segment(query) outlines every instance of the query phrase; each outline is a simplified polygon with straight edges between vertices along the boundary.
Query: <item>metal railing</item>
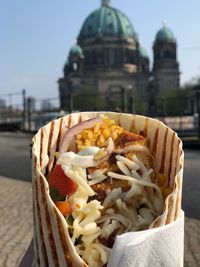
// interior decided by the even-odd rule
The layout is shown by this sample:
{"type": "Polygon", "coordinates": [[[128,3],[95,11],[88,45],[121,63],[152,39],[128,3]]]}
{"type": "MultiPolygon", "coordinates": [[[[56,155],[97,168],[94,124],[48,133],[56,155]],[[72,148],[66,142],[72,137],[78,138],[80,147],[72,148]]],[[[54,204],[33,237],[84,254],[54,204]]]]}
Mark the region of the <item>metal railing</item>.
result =
{"type": "Polygon", "coordinates": [[[25,89],[21,91],[16,93],[0,95],[0,129],[16,129],[32,131],[36,130],[51,120],[72,112],[81,111],[100,111],[105,110],[119,112],[125,112],[138,114],[158,118],[170,127],[184,135],[196,135],[200,137],[200,128],[199,103],[196,103],[197,108],[197,112],[193,113],[193,108],[189,107],[189,100],[185,97],[158,98],[153,101],[149,101],[134,99],[131,96],[127,97],[124,92],[112,93],[112,95],[95,93],[75,95],[69,95],[61,101],[66,104],[60,109],[60,100],[58,97],[42,99],[39,99],[31,97],[27,97],[25,89]],[[18,103],[15,99],[18,98],[18,103]]]}

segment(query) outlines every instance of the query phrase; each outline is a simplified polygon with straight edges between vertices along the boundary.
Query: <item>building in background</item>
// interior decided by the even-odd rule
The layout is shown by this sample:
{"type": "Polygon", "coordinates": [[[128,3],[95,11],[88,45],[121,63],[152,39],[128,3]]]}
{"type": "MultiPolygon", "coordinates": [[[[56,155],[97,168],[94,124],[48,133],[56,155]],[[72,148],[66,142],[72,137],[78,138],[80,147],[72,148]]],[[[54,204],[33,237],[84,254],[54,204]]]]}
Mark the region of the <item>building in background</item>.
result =
{"type": "MultiPolygon", "coordinates": [[[[145,49],[140,43],[136,32],[129,18],[119,10],[111,6],[110,1],[106,0],[102,0],[101,6],[87,17],[84,22],[80,31],[77,41],[70,50],[67,61],[64,67],[64,76],[58,80],[59,88],[61,109],[68,110],[70,103],[72,94],[75,95],[82,91],[86,94],[102,95],[108,109],[112,110],[118,108],[124,111],[134,111],[134,103],[140,100],[147,101],[149,104],[145,106],[146,109],[153,110],[155,96],[160,92],[170,89],[179,89],[179,65],[177,61],[177,47],[175,38],[171,30],[165,25],[157,32],[153,47],[153,67],[151,70],[149,58],[145,49]]],[[[99,98],[98,101],[93,101],[94,105],[86,109],[101,109],[98,105],[101,101],[99,98]]],[[[84,99],[80,102],[84,105],[84,99]]]]}
{"type": "Polygon", "coordinates": [[[0,108],[5,108],[6,106],[6,101],[4,99],[0,99],[0,108]]]}

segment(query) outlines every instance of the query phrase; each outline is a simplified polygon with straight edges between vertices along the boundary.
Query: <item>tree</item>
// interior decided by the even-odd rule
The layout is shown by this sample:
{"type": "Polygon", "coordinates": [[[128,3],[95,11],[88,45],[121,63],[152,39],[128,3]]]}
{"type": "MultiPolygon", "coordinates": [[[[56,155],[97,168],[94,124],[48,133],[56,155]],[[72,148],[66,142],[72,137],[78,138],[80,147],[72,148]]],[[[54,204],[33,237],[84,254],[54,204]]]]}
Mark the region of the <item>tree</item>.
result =
{"type": "Polygon", "coordinates": [[[104,110],[106,107],[106,100],[104,95],[97,92],[97,90],[94,86],[90,85],[84,85],[80,90],[73,94],[73,106],[74,110],[87,111],[100,110],[104,110]]]}
{"type": "Polygon", "coordinates": [[[180,89],[174,90],[170,89],[159,93],[156,98],[156,102],[157,110],[160,115],[168,116],[173,115],[179,115],[186,114],[188,109],[188,93],[189,89],[187,88],[183,88],[185,89],[180,89]]]}

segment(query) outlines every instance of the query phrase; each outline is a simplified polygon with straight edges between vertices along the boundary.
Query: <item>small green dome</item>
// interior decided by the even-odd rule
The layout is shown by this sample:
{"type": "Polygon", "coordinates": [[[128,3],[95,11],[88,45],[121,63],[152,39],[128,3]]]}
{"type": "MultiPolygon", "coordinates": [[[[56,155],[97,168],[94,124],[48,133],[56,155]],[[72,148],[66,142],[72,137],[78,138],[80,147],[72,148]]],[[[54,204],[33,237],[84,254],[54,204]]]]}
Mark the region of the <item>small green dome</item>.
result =
{"type": "Polygon", "coordinates": [[[157,32],[156,37],[156,41],[163,41],[170,42],[174,41],[174,36],[172,32],[168,27],[164,26],[157,32]]]}
{"type": "Polygon", "coordinates": [[[127,37],[131,37],[137,39],[136,35],[133,28],[132,24],[126,15],[125,15],[120,11],[110,6],[107,2],[108,1],[103,1],[101,7],[90,14],[86,19],[83,25],[79,35],[79,40],[82,40],[89,37],[103,37],[108,36],[127,37]]]}
{"type": "Polygon", "coordinates": [[[148,55],[146,49],[144,47],[140,46],[139,49],[139,56],[142,58],[148,58],[148,55]]]}
{"type": "Polygon", "coordinates": [[[71,48],[69,53],[70,55],[74,55],[78,56],[82,58],[84,57],[82,49],[78,44],[74,44],[71,48]]]}

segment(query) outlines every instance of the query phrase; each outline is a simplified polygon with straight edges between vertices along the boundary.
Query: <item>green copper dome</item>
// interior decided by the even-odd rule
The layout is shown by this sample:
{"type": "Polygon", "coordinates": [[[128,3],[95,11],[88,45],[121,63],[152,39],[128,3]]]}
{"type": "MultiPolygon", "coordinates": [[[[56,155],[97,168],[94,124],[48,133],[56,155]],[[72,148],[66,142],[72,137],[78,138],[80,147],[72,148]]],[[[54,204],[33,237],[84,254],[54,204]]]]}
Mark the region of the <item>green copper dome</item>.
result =
{"type": "Polygon", "coordinates": [[[174,36],[172,32],[168,27],[164,26],[163,25],[162,29],[159,30],[156,35],[156,41],[163,41],[170,42],[174,41],[174,36]]]}
{"type": "Polygon", "coordinates": [[[81,57],[82,59],[84,57],[82,49],[78,44],[74,44],[71,48],[69,54],[72,55],[76,55],[81,57]]]}
{"type": "Polygon", "coordinates": [[[144,58],[148,58],[148,55],[146,49],[144,47],[140,46],[139,49],[139,53],[140,57],[144,58]]]}
{"type": "Polygon", "coordinates": [[[114,8],[109,5],[109,1],[102,1],[102,6],[98,9],[91,13],[86,19],[83,25],[79,35],[79,40],[81,40],[90,37],[103,37],[108,36],[127,37],[131,37],[137,39],[137,38],[132,25],[129,19],[120,11],[114,8]]]}

